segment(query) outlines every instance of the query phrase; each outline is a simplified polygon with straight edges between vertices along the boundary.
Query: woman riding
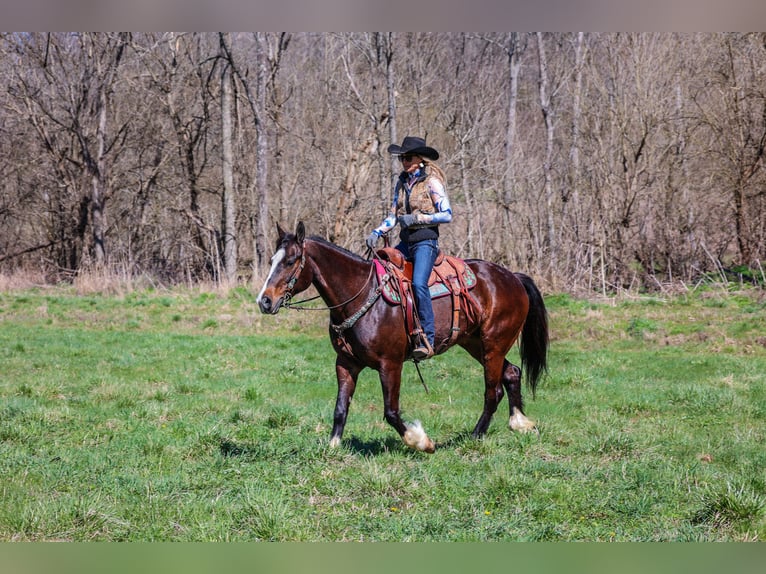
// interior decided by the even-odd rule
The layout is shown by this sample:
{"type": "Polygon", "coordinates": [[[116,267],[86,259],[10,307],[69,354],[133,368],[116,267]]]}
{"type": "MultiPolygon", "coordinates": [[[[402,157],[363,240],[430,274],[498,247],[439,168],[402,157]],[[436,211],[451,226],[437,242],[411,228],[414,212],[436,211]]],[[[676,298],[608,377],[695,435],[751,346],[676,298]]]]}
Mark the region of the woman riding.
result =
{"type": "Polygon", "coordinates": [[[388,147],[388,152],[400,158],[403,168],[396,185],[390,213],[382,223],[372,231],[366,240],[367,247],[374,251],[378,238],[392,229],[398,221],[401,228],[400,241],[395,247],[413,264],[412,282],[417,310],[424,336],[413,351],[413,358],[418,361],[433,357],[435,332],[433,311],[428,282],[438,252],[439,224],[452,222],[452,212],[445,188],[445,178],[441,169],[433,162],[439,158],[439,153],[434,148],[426,146],[425,139],[407,135],[400,146],[393,144],[388,147]]]}

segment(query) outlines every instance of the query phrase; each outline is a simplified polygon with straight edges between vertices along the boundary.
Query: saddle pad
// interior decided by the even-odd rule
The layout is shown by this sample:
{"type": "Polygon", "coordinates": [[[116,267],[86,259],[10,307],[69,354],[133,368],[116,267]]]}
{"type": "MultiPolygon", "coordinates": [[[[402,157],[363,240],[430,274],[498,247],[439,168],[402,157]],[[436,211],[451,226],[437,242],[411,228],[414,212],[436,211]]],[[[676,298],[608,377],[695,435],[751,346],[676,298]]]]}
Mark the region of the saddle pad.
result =
{"type": "MultiPolygon", "coordinates": [[[[391,267],[390,262],[385,267],[378,259],[374,260],[379,283],[383,283],[383,288],[382,293],[384,298],[388,303],[395,304],[401,304],[401,297],[398,288],[398,281],[382,281],[383,275],[388,274],[395,275],[401,272],[391,267]]],[[[444,284],[436,273],[432,272],[429,278],[429,289],[432,300],[438,298],[451,294],[451,288],[444,284]]],[[[477,281],[476,275],[468,265],[464,265],[463,276],[463,281],[467,289],[471,289],[476,285],[477,281]]],[[[450,268],[450,275],[454,275],[454,269],[450,268]]],[[[442,265],[449,265],[447,262],[442,265]]]]}

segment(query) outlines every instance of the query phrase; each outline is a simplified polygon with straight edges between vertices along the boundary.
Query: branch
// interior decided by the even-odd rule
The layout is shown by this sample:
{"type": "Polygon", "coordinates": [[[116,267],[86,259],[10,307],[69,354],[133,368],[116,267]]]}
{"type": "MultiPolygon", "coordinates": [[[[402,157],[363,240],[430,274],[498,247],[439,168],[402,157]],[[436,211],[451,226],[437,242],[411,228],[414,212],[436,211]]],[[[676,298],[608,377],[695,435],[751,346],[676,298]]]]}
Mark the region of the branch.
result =
{"type": "Polygon", "coordinates": [[[60,242],[60,240],[55,240],[45,244],[32,247],[23,250],[15,253],[3,255],[0,259],[0,262],[11,259],[33,252],[50,247],[60,242]]]}

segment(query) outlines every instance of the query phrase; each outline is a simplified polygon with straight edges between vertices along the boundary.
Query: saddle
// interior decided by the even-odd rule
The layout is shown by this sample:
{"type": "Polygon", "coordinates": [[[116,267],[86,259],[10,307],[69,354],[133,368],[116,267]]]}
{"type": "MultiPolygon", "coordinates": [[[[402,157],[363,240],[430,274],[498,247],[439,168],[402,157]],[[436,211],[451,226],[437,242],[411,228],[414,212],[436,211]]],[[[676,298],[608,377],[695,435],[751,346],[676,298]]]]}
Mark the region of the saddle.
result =
{"type": "MultiPolygon", "coordinates": [[[[460,312],[463,311],[469,324],[475,323],[478,316],[479,305],[469,291],[477,284],[477,278],[474,272],[462,259],[446,255],[439,250],[428,283],[432,300],[450,295],[452,302],[451,334],[446,346],[452,345],[459,335],[460,330],[459,326],[460,312]]],[[[392,247],[385,247],[377,251],[374,261],[379,283],[383,297],[389,304],[402,306],[405,318],[405,324],[410,338],[419,335],[421,331],[415,308],[414,297],[412,289],[412,262],[406,260],[401,252],[392,247]]]]}

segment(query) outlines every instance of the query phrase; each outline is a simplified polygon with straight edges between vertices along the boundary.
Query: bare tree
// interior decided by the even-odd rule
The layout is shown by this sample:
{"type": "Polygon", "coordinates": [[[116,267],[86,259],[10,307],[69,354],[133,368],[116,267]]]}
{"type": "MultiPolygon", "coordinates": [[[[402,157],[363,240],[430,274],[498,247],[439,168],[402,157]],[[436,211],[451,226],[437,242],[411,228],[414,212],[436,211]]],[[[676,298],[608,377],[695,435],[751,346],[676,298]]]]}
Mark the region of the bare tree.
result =
{"type": "MultiPolygon", "coordinates": [[[[764,216],[766,218],[764,184],[766,180],[763,168],[766,145],[766,95],[762,83],[766,70],[766,47],[761,34],[724,34],[717,36],[717,50],[711,50],[713,76],[704,93],[697,94],[694,99],[705,126],[711,135],[706,149],[716,160],[711,166],[715,170],[710,174],[717,187],[729,195],[732,215],[735,247],[740,261],[745,264],[754,263],[764,257],[764,216]]],[[[720,248],[717,253],[721,258],[724,253],[720,248]]]]}
{"type": "Polygon", "coordinates": [[[510,207],[513,201],[514,193],[516,151],[517,143],[517,125],[520,72],[522,63],[522,57],[525,50],[525,43],[517,32],[511,32],[507,34],[506,47],[508,62],[508,101],[506,131],[504,150],[503,204],[510,227],[512,218],[510,207]]]}
{"type": "Polygon", "coordinates": [[[243,87],[255,130],[254,175],[248,172],[251,212],[245,217],[249,221],[252,237],[253,271],[262,270],[267,262],[269,246],[268,239],[272,233],[271,208],[272,199],[276,198],[279,202],[276,208],[278,219],[282,218],[284,206],[287,202],[287,189],[285,173],[283,141],[284,137],[282,114],[283,106],[289,95],[283,95],[278,87],[278,77],[282,59],[291,41],[291,36],[286,33],[276,34],[256,33],[251,36],[251,49],[235,56],[230,53],[230,64],[239,84],[243,87]],[[273,194],[269,191],[269,176],[272,171],[276,174],[276,187],[279,193],[273,194]],[[274,131],[273,148],[269,141],[269,125],[279,126],[274,131]],[[269,150],[273,150],[273,171],[269,162],[269,150]],[[255,68],[251,82],[250,63],[251,60],[255,68]]]}
{"type": "MultiPolygon", "coordinates": [[[[86,230],[90,229],[89,252],[95,265],[104,265],[106,257],[106,205],[110,195],[110,161],[123,143],[130,122],[126,120],[115,126],[109,122],[116,116],[112,108],[113,92],[119,79],[118,70],[124,56],[129,39],[127,34],[49,34],[18,35],[13,39],[15,52],[31,67],[16,69],[13,90],[21,113],[25,114],[64,181],[69,181],[69,194],[79,194],[79,205],[74,227],[66,223],[60,230],[60,241],[71,245],[72,240],[84,244],[86,230]],[[89,185],[87,191],[82,185],[86,179],[89,185]]],[[[83,264],[82,252],[70,247],[67,267],[74,272],[83,264]]]]}
{"type": "Polygon", "coordinates": [[[236,282],[238,264],[237,253],[237,226],[236,222],[237,210],[236,194],[234,182],[233,131],[232,125],[234,112],[233,78],[230,54],[225,33],[219,33],[221,66],[221,100],[222,172],[223,178],[221,235],[222,239],[224,268],[226,279],[230,285],[236,282]]]}
{"type": "Polygon", "coordinates": [[[340,60],[348,89],[347,103],[357,115],[358,121],[352,129],[349,142],[344,145],[342,175],[338,197],[335,201],[330,237],[335,241],[346,243],[364,237],[364,231],[367,226],[359,225],[359,218],[349,217],[351,211],[368,204],[371,208],[367,217],[377,218],[388,209],[389,185],[392,180],[390,158],[381,154],[384,127],[390,118],[389,112],[393,96],[390,85],[393,79],[393,48],[390,37],[380,32],[353,37],[340,53],[340,60]],[[360,202],[360,198],[370,198],[371,192],[376,201],[360,202]],[[386,99],[382,86],[386,86],[386,99]]]}
{"type": "Polygon", "coordinates": [[[554,113],[551,102],[551,89],[549,75],[547,54],[542,33],[537,33],[538,60],[539,70],[539,101],[545,129],[545,150],[542,163],[544,196],[546,209],[545,213],[547,253],[550,265],[549,270],[556,269],[558,261],[558,253],[553,200],[553,151],[555,130],[554,113]]]}
{"type": "Polygon", "coordinates": [[[255,276],[267,266],[275,220],[291,228],[300,218],[314,232],[354,250],[386,211],[398,165],[384,150],[403,135],[421,135],[440,150],[455,218],[443,235],[442,248],[458,255],[483,257],[542,276],[549,288],[662,289],[665,281],[695,281],[711,270],[745,264],[757,269],[766,254],[766,172],[763,167],[766,144],[766,52],[763,34],[589,33],[559,34],[381,33],[268,33],[0,34],[0,132],[0,271],[26,265],[70,277],[92,264],[172,282],[237,276],[247,265],[255,276]]]}
{"type": "Polygon", "coordinates": [[[570,142],[568,179],[562,195],[562,200],[565,205],[570,202],[573,206],[575,213],[571,223],[575,241],[579,240],[578,212],[580,189],[582,182],[582,172],[580,146],[580,137],[582,117],[582,103],[584,64],[586,48],[583,32],[579,32],[576,37],[575,44],[575,60],[574,79],[571,99],[572,103],[571,122],[571,142],[570,142]]]}

